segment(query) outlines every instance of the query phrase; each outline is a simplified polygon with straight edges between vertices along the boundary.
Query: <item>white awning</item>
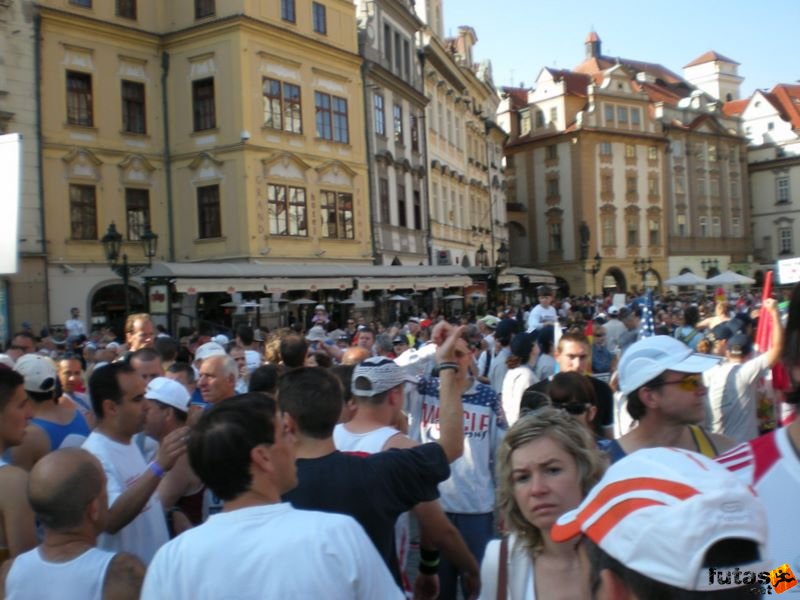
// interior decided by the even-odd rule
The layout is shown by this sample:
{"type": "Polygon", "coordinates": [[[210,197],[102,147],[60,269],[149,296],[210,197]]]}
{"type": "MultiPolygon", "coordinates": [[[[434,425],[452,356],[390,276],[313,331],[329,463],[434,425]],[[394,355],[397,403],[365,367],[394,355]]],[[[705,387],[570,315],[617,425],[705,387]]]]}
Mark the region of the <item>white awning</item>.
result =
{"type": "Polygon", "coordinates": [[[177,279],[175,283],[176,291],[180,293],[194,294],[212,292],[224,292],[229,293],[240,292],[259,291],[263,292],[266,280],[262,279],[232,279],[224,278],[190,279],[177,279]]]}
{"type": "Polygon", "coordinates": [[[314,279],[300,278],[270,278],[231,278],[177,279],[175,283],[176,291],[182,293],[192,294],[212,292],[225,292],[231,294],[235,292],[251,292],[258,291],[268,293],[280,293],[301,290],[314,292],[318,290],[344,290],[352,288],[352,278],[318,278],[314,279]]]}
{"type": "Polygon", "coordinates": [[[434,288],[459,288],[471,285],[472,281],[470,277],[466,276],[448,276],[446,277],[364,277],[358,278],[359,289],[364,291],[381,290],[404,290],[408,289],[423,290],[434,288]]]}
{"type": "Polygon", "coordinates": [[[268,278],[263,280],[267,293],[275,293],[300,290],[305,290],[313,292],[320,290],[345,290],[353,287],[353,278],[329,278],[321,277],[314,279],[292,278],[268,278]]]}
{"type": "Polygon", "coordinates": [[[498,276],[498,285],[516,284],[520,283],[519,282],[519,277],[516,275],[502,274],[498,276]]]}

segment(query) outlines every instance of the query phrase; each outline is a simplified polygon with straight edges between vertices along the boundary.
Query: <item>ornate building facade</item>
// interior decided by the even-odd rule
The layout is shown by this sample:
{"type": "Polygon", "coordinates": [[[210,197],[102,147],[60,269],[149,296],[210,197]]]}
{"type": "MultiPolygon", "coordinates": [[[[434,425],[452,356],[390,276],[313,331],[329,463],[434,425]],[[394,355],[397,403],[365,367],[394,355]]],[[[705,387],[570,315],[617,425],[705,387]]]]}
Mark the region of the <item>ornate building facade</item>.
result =
{"type": "MultiPolygon", "coordinates": [[[[739,119],[725,114],[720,101],[690,82],[697,73],[692,67],[716,61],[718,54],[705,55],[687,66],[684,78],[658,64],[603,56],[599,37],[593,31],[585,41],[586,59],[572,70],[541,69],[533,89],[505,88],[497,119],[511,134],[506,149],[511,250],[524,264],[544,267],[560,275],[562,288],[581,293],[659,286],[663,280],[688,270],[703,274],[711,260],[721,269],[747,270],[752,249],[745,154],[739,119]],[[599,258],[599,269],[592,273],[593,258],[599,258]]],[[[739,94],[735,62],[725,59],[726,69],[716,87],[728,94],[739,94]]],[[[707,68],[697,76],[709,87],[707,68]]]]}

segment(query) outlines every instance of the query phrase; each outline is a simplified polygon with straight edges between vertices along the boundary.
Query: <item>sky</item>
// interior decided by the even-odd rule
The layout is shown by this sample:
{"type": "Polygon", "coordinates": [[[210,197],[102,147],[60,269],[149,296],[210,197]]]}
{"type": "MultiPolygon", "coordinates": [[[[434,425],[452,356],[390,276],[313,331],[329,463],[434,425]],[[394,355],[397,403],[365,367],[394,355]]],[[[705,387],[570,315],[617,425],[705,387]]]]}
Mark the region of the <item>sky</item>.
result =
{"type": "Polygon", "coordinates": [[[741,97],[748,97],[757,89],[771,89],[776,83],[796,83],[800,78],[800,60],[796,51],[797,30],[800,25],[800,0],[670,0],[666,2],[651,2],[647,0],[492,0],[444,0],[444,32],[447,37],[456,35],[459,25],[469,25],[475,29],[479,41],[473,50],[473,61],[491,60],[494,82],[497,87],[521,84],[530,87],[543,66],[570,69],[582,61],[585,54],[584,41],[590,31],[595,30],[602,39],[602,54],[661,64],[681,76],[682,67],[707,51],[712,50],[739,63],[739,75],[745,78],[741,87],[741,97]]]}

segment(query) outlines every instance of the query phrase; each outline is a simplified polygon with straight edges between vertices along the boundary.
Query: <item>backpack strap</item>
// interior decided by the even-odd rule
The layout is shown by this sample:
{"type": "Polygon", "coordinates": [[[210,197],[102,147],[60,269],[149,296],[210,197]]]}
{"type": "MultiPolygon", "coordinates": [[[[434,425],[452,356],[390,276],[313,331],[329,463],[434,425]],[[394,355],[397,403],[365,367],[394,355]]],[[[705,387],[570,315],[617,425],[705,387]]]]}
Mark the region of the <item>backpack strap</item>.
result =
{"type": "Polygon", "coordinates": [[[496,600],[506,600],[507,596],[508,558],[508,536],[501,538],[499,553],[498,575],[496,600]]]}

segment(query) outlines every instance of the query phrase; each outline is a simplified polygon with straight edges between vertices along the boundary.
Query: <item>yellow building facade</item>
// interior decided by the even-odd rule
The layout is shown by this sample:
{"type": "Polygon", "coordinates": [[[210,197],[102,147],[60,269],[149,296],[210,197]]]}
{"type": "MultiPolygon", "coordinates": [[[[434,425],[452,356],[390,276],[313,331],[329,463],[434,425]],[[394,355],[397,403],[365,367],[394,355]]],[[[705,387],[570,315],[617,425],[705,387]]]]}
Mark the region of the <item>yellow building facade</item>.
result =
{"type": "MultiPolygon", "coordinates": [[[[256,263],[264,265],[266,278],[270,267],[335,260],[347,264],[370,264],[371,251],[361,61],[358,54],[354,3],[344,0],[304,3],[233,0],[177,1],[162,3],[53,0],[40,3],[42,29],[43,165],[45,214],[51,282],[51,312],[73,304],[99,319],[118,311],[118,277],[109,269],[99,241],[112,221],[123,236],[123,249],[132,263],[146,262],[139,239],[148,226],[160,237],[155,261],[196,263],[200,278],[204,262],[256,263]]],[[[205,291],[234,292],[230,284],[209,274],[205,291]]],[[[182,310],[191,312],[192,298],[182,298],[182,310]]],[[[142,299],[133,290],[133,310],[142,299]]]]}

